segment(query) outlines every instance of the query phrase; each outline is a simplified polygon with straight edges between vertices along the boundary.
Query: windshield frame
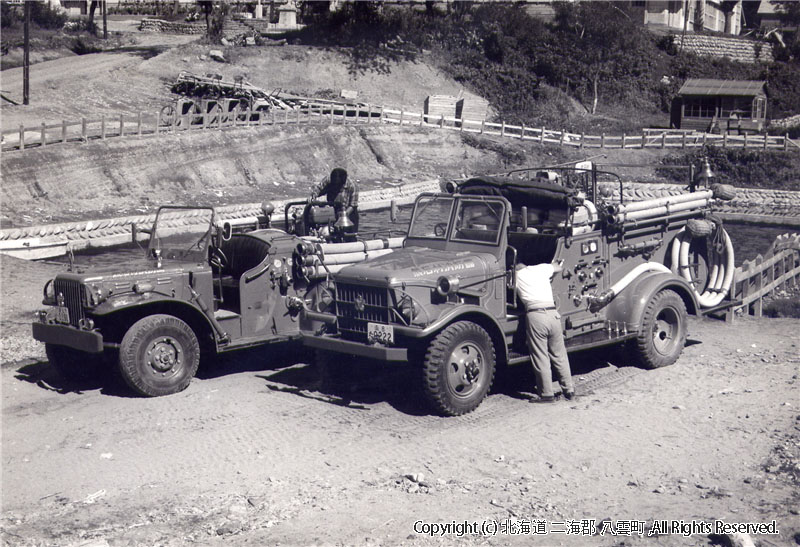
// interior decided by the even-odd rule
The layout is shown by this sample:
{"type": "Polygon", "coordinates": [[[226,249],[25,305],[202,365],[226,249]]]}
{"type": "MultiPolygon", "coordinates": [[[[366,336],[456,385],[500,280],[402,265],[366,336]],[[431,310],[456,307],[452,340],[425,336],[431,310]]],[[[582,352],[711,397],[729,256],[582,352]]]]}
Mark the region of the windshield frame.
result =
{"type": "Polygon", "coordinates": [[[416,201],[409,224],[407,236],[408,238],[438,241],[446,241],[450,231],[452,223],[452,217],[456,201],[456,197],[451,195],[433,194],[426,193],[419,196],[416,201]],[[419,215],[424,212],[423,206],[426,210],[432,204],[438,202],[445,202],[450,201],[450,207],[446,218],[442,219],[447,225],[444,233],[440,236],[435,235],[435,231],[432,235],[420,235],[414,233],[415,225],[418,220],[419,215]]]}
{"type": "Polygon", "coordinates": [[[160,257],[164,259],[201,263],[206,261],[208,257],[208,249],[211,244],[212,238],[216,224],[215,209],[210,206],[195,206],[165,205],[158,208],[152,228],[147,250],[147,256],[156,257],[156,249],[160,250],[160,257]],[[175,227],[163,225],[166,214],[182,210],[187,212],[186,218],[201,217],[203,211],[210,212],[208,225],[203,222],[187,223],[175,227]],[[186,234],[191,243],[184,245],[165,245],[171,237],[174,242],[175,236],[186,234]],[[198,237],[191,237],[196,233],[198,237]]]}

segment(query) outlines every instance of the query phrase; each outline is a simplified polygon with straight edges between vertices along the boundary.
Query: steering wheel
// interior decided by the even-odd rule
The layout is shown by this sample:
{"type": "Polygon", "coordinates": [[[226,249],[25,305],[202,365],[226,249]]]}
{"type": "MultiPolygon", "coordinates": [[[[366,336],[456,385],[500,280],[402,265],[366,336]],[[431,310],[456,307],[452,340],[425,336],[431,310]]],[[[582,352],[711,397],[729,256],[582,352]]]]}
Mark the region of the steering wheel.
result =
{"type": "Polygon", "coordinates": [[[209,263],[220,270],[224,269],[229,263],[228,259],[224,253],[219,247],[215,246],[210,246],[210,254],[209,263]]]}
{"type": "Polygon", "coordinates": [[[444,222],[440,223],[437,223],[434,228],[434,235],[438,237],[443,237],[446,233],[448,224],[444,222]]]}

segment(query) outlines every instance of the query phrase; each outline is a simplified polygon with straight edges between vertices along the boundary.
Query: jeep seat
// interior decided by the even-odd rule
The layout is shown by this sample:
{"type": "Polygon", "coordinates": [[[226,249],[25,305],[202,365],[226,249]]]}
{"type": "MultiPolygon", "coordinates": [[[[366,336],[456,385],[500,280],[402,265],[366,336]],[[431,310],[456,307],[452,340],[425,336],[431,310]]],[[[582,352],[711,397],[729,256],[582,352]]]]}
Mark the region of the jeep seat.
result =
{"type": "Polygon", "coordinates": [[[229,240],[221,242],[220,248],[227,258],[227,262],[219,274],[223,279],[227,277],[231,278],[237,282],[244,273],[255,267],[260,263],[268,256],[270,247],[268,243],[259,239],[246,234],[234,234],[229,240]]]}

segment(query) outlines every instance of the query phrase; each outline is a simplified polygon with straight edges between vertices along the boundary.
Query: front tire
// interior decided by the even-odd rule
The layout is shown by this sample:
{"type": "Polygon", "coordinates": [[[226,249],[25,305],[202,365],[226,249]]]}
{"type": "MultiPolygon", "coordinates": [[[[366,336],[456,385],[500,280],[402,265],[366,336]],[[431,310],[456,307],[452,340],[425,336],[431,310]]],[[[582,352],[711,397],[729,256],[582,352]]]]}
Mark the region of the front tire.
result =
{"type": "Polygon", "coordinates": [[[635,352],[639,362],[643,368],[652,369],[668,366],[677,360],[684,348],[688,330],[688,317],[685,305],[680,296],[674,290],[664,290],[659,292],[651,298],[646,307],[642,317],[641,327],[636,340],[635,352]]]}
{"type": "Polygon", "coordinates": [[[479,406],[492,385],[495,371],[495,354],[493,342],[485,329],[470,321],[460,321],[450,325],[434,337],[429,346],[423,362],[425,394],[438,412],[448,416],[456,416],[470,412],[479,406]]]}
{"type": "Polygon", "coordinates": [[[103,355],[102,353],[97,354],[89,353],[68,347],[52,344],[45,344],[45,349],[48,360],[50,364],[59,374],[64,380],[78,382],[96,379],[102,371],[103,355]]]}
{"type": "Polygon", "coordinates": [[[187,387],[196,373],[199,364],[200,348],[196,335],[185,322],[173,316],[160,314],[146,317],[134,323],[124,336],[120,346],[119,367],[121,374],[130,387],[140,394],[146,396],[163,396],[181,391],[187,387]]]}

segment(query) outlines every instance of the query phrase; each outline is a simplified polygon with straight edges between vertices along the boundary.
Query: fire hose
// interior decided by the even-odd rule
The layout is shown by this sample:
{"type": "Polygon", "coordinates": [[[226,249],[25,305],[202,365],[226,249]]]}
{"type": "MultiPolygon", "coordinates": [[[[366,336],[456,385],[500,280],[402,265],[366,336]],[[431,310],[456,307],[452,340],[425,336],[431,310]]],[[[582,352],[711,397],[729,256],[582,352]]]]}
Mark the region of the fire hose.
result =
{"type": "MultiPolygon", "coordinates": [[[[711,247],[709,251],[709,270],[706,287],[702,294],[694,289],[699,305],[704,308],[714,307],[720,304],[730,290],[733,281],[734,271],[734,252],[730,238],[727,233],[721,226],[717,225],[711,247]]],[[[683,227],[674,239],[671,251],[671,261],[673,272],[680,275],[694,285],[695,281],[691,275],[689,259],[689,253],[692,237],[683,227]]]]}

